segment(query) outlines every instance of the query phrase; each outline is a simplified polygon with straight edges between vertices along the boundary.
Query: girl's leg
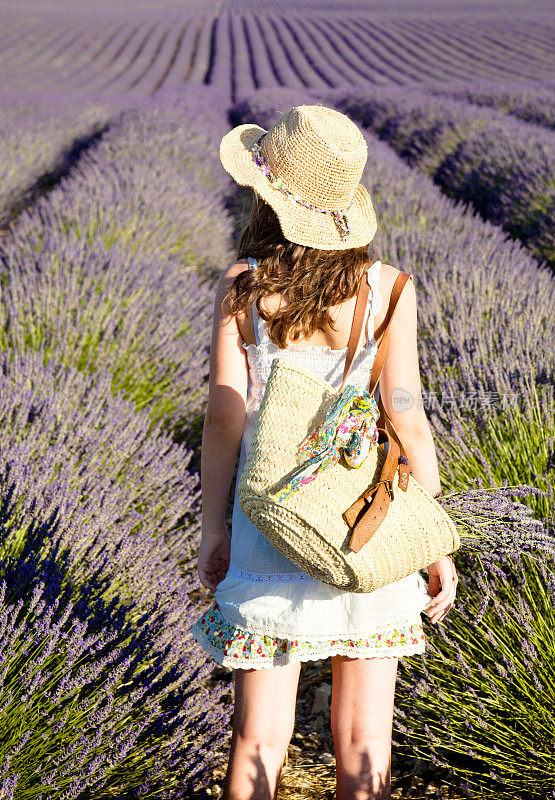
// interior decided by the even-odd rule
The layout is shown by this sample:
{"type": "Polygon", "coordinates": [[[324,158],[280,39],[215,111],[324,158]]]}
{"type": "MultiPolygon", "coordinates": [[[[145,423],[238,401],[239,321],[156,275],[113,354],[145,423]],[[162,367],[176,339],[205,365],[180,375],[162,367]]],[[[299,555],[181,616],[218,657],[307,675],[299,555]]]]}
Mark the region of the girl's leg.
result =
{"type": "Polygon", "coordinates": [[[258,669],[234,669],[235,699],[230,753],[222,800],[275,800],[284,759],[293,731],[295,718],[296,698],[301,664],[299,662],[284,666],[258,669]]]}
{"type": "Polygon", "coordinates": [[[336,755],[337,783],[336,800],[389,800],[391,791],[391,744],[394,700],[398,661],[398,657],[352,658],[338,654],[332,657],[332,682],[331,725],[336,755]]]}

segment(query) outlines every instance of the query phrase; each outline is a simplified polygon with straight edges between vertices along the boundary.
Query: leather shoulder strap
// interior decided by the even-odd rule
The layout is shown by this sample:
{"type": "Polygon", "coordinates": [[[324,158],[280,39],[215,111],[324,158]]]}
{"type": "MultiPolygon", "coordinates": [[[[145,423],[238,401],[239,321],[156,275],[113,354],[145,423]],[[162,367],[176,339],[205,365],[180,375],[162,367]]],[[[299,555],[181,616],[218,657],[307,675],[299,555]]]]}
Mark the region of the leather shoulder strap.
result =
{"type": "Polygon", "coordinates": [[[370,382],[368,391],[371,395],[375,390],[383,369],[388,348],[389,340],[389,330],[396,306],[404,287],[408,280],[412,280],[412,276],[402,272],[399,272],[394,283],[391,294],[387,315],[385,321],[385,327],[378,343],[378,348],[371,371],[370,382]]]}
{"type": "Polygon", "coordinates": [[[357,296],[347,348],[343,379],[338,391],[342,390],[345,384],[353,362],[357,350],[361,335],[364,322],[365,314],[369,293],[369,286],[367,278],[367,269],[362,274],[357,292],[357,296]]]}

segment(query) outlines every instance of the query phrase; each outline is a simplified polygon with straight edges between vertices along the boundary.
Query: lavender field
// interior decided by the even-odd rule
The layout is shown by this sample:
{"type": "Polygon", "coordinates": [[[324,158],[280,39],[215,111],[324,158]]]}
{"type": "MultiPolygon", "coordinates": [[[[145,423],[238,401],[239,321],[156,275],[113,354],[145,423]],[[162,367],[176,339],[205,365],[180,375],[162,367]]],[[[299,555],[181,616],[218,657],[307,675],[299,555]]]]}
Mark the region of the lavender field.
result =
{"type": "MultiPolygon", "coordinates": [[[[201,799],[219,796],[229,740],[233,690],[231,669],[217,667],[187,632],[212,601],[195,574],[200,528],[200,441],[206,397],[211,319],[216,278],[235,258],[236,245],[250,208],[250,194],[233,183],[218,161],[219,141],[231,126],[249,121],[268,127],[295,104],[320,102],[346,113],[360,126],[369,147],[362,181],[375,201],[380,258],[414,275],[419,305],[419,360],[444,492],[474,486],[476,509],[486,487],[501,487],[496,501],[508,524],[495,549],[484,547],[455,555],[460,579],[457,604],[438,628],[425,621],[428,651],[401,660],[394,719],[393,798],[555,800],[555,491],[554,90],[553,15],[547,3],[501,0],[322,2],[123,0],[86,7],[74,0],[6,0],[0,7],[0,746],[0,800],[201,799]],[[509,534],[518,502],[531,524],[517,542],[509,534]]],[[[303,662],[295,728],[278,798],[334,799],[334,753],[327,708],[313,711],[314,694],[331,683],[330,661],[303,662]]]]}
{"type": "Polygon", "coordinates": [[[47,91],[54,81],[58,91],[75,91],[146,94],[192,82],[215,84],[226,92],[232,102],[256,89],[275,86],[322,88],[418,84],[436,81],[539,81],[553,79],[553,18],[547,2],[453,2],[445,11],[439,2],[302,2],[254,2],[250,0],[169,3],[123,2],[109,4],[104,0],[86,10],[78,2],[39,3],[34,0],[5,0],[0,11],[3,33],[0,39],[0,71],[13,90],[47,91]]]}

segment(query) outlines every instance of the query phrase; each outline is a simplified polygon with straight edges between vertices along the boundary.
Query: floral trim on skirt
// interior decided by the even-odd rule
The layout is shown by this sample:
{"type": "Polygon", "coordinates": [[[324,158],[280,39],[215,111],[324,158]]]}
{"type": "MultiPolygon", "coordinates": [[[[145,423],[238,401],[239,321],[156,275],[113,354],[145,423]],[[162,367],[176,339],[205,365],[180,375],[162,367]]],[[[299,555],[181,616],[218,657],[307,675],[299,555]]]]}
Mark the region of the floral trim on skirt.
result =
{"type": "Polygon", "coordinates": [[[421,623],[393,627],[365,638],[311,641],[296,640],[256,634],[228,623],[223,616],[219,604],[215,602],[190,629],[193,638],[221,665],[236,668],[255,668],[280,666],[300,661],[324,659],[332,655],[341,654],[356,658],[404,656],[424,652],[426,638],[421,623]]]}

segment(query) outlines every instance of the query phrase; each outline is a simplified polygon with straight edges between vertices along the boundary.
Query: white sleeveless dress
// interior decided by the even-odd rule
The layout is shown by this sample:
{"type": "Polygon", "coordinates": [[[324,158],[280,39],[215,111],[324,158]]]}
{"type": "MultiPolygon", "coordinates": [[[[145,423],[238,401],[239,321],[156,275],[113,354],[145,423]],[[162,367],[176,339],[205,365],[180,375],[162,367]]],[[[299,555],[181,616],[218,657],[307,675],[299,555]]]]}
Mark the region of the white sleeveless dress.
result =
{"type": "MultiPolygon", "coordinates": [[[[423,576],[417,572],[370,593],[351,592],[335,588],[309,576],[277,550],[252,523],[239,506],[236,486],[232,518],[230,565],[225,577],[214,592],[214,603],[190,629],[197,642],[220,664],[236,668],[254,668],[283,665],[296,661],[325,658],[338,653],[353,657],[400,656],[425,652],[425,638],[421,616],[431,599],[423,576]]],[[[259,318],[253,305],[253,315],[256,343],[242,346],[246,349],[249,376],[246,404],[246,417],[237,475],[243,469],[273,358],[281,357],[303,366],[337,387],[341,385],[347,348],[334,350],[327,346],[292,346],[281,349],[269,339],[265,321],[259,318]]],[[[382,304],[379,288],[380,261],[375,261],[366,272],[370,290],[365,319],[368,323],[368,338],[353,361],[348,382],[367,389],[377,348],[373,321],[382,304]]],[[[256,267],[256,260],[249,257],[249,268],[256,267]]]]}

